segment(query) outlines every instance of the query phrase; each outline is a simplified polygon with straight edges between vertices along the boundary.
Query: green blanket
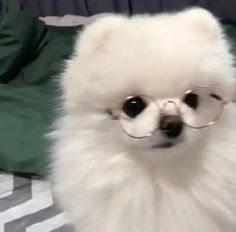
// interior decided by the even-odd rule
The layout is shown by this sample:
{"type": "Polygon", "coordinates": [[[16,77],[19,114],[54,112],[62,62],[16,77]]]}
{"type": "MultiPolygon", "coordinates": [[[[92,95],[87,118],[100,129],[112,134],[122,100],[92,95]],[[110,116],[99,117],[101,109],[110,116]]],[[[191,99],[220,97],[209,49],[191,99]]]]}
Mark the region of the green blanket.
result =
{"type": "MultiPolygon", "coordinates": [[[[47,173],[48,151],[48,142],[44,135],[48,132],[54,116],[53,110],[56,106],[57,81],[64,59],[68,58],[72,51],[74,38],[80,27],[67,28],[47,27],[44,23],[28,14],[17,4],[15,0],[5,0],[3,3],[3,11],[0,20],[0,169],[17,172],[21,172],[42,175],[47,173]]],[[[227,25],[226,31],[232,41],[233,48],[235,48],[236,42],[236,30],[234,25],[227,25]]]]}
{"type": "Polygon", "coordinates": [[[47,139],[44,136],[48,131],[50,125],[53,118],[54,97],[57,90],[56,81],[64,60],[69,57],[72,51],[74,38],[77,30],[81,28],[64,28],[48,27],[42,22],[26,13],[18,3],[14,0],[5,0],[3,3],[3,11],[0,20],[0,169],[11,171],[37,174],[41,175],[45,173],[47,165],[48,149],[47,139]]]}

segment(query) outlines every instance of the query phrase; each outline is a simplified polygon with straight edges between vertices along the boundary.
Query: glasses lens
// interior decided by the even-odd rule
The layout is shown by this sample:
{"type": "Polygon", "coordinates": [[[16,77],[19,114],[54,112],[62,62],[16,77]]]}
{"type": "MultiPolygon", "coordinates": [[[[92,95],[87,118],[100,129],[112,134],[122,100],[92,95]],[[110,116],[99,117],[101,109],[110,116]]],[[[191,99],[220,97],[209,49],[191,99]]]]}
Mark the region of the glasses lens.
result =
{"type": "Polygon", "coordinates": [[[157,125],[159,112],[157,104],[149,97],[145,96],[139,96],[141,97],[136,97],[130,98],[125,102],[122,109],[120,113],[120,123],[125,133],[132,137],[139,138],[141,138],[149,136],[156,129],[157,125]]]}
{"type": "Polygon", "coordinates": [[[198,128],[206,126],[213,122],[217,119],[221,112],[222,108],[222,102],[221,98],[216,95],[212,93],[210,89],[206,87],[202,87],[188,92],[185,95],[182,102],[182,110],[181,108],[183,118],[186,124],[190,126],[198,128]]]}

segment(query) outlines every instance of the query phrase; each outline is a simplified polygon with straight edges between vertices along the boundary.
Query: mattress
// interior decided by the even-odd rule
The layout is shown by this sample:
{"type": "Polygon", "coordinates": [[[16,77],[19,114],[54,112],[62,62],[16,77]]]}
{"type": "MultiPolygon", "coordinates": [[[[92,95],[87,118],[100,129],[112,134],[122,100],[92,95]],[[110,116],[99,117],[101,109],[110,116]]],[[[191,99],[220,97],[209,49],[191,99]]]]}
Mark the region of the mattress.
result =
{"type": "Polygon", "coordinates": [[[52,193],[50,183],[32,176],[17,174],[13,174],[2,172],[0,170],[0,232],[69,232],[73,231],[66,216],[66,214],[59,209],[52,193]]]}

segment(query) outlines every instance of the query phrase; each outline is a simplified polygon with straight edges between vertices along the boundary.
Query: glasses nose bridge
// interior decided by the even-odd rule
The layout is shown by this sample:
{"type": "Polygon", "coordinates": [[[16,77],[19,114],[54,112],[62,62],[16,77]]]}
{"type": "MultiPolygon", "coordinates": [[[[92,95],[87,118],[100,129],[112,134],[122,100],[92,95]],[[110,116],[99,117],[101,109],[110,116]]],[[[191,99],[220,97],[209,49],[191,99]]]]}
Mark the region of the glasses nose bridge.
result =
{"type": "Polygon", "coordinates": [[[161,115],[170,114],[175,114],[180,116],[180,107],[177,102],[177,100],[169,99],[164,100],[162,103],[159,104],[160,112],[161,115]]]}

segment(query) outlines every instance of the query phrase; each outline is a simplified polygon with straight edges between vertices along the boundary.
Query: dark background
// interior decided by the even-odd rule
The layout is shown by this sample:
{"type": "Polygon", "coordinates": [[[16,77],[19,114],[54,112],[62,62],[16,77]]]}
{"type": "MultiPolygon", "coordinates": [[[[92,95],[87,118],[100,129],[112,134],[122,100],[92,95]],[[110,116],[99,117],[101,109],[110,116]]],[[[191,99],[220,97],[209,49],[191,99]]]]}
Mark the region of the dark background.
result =
{"type": "Polygon", "coordinates": [[[236,0],[16,0],[21,2],[28,11],[37,16],[62,16],[66,14],[70,14],[88,16],[100,13],[107,12],[112,12],[129,14],[144,13],[155,13],[165,11],[173,11],[182,9],[190,6],[197,5],[208,9],[225,22],[232,22],[236,23],[236,0]]]}

